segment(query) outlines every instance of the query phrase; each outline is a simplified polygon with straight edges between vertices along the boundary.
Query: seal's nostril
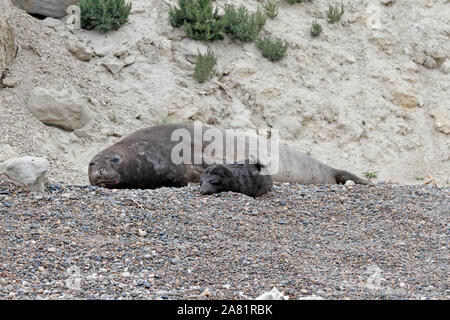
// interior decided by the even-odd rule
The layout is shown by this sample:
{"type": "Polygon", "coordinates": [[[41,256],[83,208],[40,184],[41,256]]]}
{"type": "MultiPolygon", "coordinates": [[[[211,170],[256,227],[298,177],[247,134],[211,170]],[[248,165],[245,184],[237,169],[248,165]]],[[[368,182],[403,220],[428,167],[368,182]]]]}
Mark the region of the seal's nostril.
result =
{"type": "Polygon", "coordinates": [[[99,170],[98,172],[98,176],[102,176],[103,174],[102,170],[99,170]]]}

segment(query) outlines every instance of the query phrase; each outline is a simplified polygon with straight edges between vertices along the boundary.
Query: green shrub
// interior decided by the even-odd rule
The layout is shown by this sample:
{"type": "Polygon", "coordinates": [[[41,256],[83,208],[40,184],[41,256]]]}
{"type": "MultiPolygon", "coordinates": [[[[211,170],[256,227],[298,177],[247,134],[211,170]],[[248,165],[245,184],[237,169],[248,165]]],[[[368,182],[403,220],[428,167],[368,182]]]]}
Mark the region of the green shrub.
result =
{"type": "Polygon", "coordinates": [[[172,7],[169,12],[169,20],[171,25],[178,28],[183,28],[189,37],[196,40],[204,40],[213,41],[219,39],[223,39],[223,33],[224,25],[220,15],[218,13],[218,9],[213,10],[211,3],[211,0],[178,0],[179,7],[172,7]]]}
{"type": "Polygon", "coordinates": [[[344,6],[342,2],[341,5],[341,9],[340,11],[337,5],[334,7],[330,5],[327,13],[328,22],[333,23],[339,21],[344,13],[344,6]]]}
{"type": "Polygon", "coordinates": [[[278,61],[282,59],[285,55],[288,47],[288,43],[280,38],[275,38],[268,36],[263,37],[265,38],[259,38],[256,40],[256,44],[259,50],[261,51],[262,55],[271,61],[278,61]]]}
{"type": "Polygon", "coordinates": [[[266,17],[264,13],[259,9],[255,12],[251,13],[242,5],[237,9],[232,5],[225,5],[225,13],[223,18],[225,25],[225,32],[233,37],[238,39],[244,42],[250,42],[254,40],[257,36],[263,27],[266,21],[266,17]]]}
{"type": "Polygon", "coordinates": [[[214,72],[217,59],[213,51],[208,48],[207,53],[203,55],[199,52],[197,58],[197,59],[195,67],[194,78],[200,83],[202,83],[209,79],[213,74],[214,72]]]}
{"type": "Polygon", "coordinates": [[[311,28],[310,32],[312,37],[316,37],[320,35],[322,31],[322,28],[320,24],[315,21],[314,21],[311,28]]]}
{"type": "Polygon", "coordinates": [[[274,19],[278,14],[278,6],[275,2],[271,1],[266,1],[263,6],[265,13],[269,18],[274,19]]]}
{"type": "Polygon", "coordinates": [[[364,175],[366,178],[370,180],[371,179],[377,178],[377,176],[375,172],[368,172],[370,171],[366,172],[365,171],[364,175]]]}
{"type": "Polygon", "coordinates": [[[79,3],[81,14],[81,27],[84,29],[90,30],[94,29],[105,33],[111,30],[117,30],[128,21],[128,17],[131,9],[131,4],[126,3],[124,0],[81,0],[79,3]]]}

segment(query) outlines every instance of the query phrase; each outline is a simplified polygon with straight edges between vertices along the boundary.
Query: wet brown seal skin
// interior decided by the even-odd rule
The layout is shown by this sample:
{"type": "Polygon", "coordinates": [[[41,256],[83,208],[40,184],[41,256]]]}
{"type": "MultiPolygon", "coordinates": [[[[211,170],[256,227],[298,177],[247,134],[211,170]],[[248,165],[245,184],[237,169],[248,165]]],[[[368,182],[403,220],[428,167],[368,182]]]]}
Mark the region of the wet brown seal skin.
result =
{"type": "MultiPolygon", "coordinates": [[[[180,141],[171,141],[171,133],[177,129],[184,129],[191,134],[192,142],[184,142],[192,151],[192,159],[195,154],[202,153],[209,144],[200,137],[194,136],[194,124],[167,124],[165,125],[155,126],[137,131],[96,155],[89,164],[89,179],[91,184],[109,188],[151,189],[161,187],[178,187],[185,186],[190,182],[199,182],[201,174],[209,165],[204,161],[200,164],[174,164],[171,160],[171,151],[180,141]],[[193,146],[196,140],[201,147],[197,151],[193,146]]],[[[344,183],[349,179],[358,184],[371,184],[366,180],[362,179],[347,171],[333,168],[303,153],[284,145],[280,145],[279,152],[279,170],[272,177],[273,181],[306,184],[329,184],[344,183]]],[[[227,156],[223,149],[221,159],[227,156]]],[[[202,126],[204,131],[212,127],[202,126]]]]}
{"type": "Polygon", "coordinates": [[[205,194],[211,194],[229,191],[241,193],[253,197],[257,197],[262,195],[272,189],[273,182],[271,175],[261,175],[261,166],[259,163],[255,164],[250,164],[219,164],[211,165],[203,171],[200,181],[200,193],[205,194]]]}

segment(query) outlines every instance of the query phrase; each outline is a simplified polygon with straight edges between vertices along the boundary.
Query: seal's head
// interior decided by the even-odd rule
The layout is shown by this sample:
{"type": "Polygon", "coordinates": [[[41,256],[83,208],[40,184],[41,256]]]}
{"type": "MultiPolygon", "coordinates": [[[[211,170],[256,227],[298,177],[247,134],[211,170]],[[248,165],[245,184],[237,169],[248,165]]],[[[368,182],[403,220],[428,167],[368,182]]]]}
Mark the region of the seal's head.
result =
{"type": "Polygon", "coordinates": [[[100,186],[107,188],[119,188],[122,182],[121,175],[124,171],[126,166],[124,157],[120,153],[107,151],[109,152],[102,152],[97,155],[93,158],[89,164],[89,180],[92,185],[100,186]]]}
{"type": "Polygon", "coordinates": [[[228,190],[226,184],[227,179],[223,179],[229,175],[228,168],[223,165],[213,165],[207,168],[206,168],[201,177],[200,184],[200,193],[207,195],[217,193],[228,190]]]}

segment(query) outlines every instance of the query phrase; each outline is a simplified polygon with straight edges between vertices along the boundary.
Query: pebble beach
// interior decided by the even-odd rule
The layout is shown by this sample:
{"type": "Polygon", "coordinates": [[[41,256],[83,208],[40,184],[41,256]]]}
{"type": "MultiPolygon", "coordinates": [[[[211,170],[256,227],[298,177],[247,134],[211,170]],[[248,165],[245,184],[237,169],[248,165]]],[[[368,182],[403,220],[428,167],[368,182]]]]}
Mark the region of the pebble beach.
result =
{"type": "Polygon", "coordinates": [[[339,185],[309,186],[277,183],[269,193],[256,199],[230,192],[207,196],[200,195],[197,184],[181,188],[163,188],[155,190],[112,190],[90,186],[76,186],[59,183],[50,184],[46,194],[30,193],[6,182],[1,182],[0,190],[0,299],[252,299],[275,287],[291,299],[450,299],[449,265],[450,189],[427,186],[343,186],[339,185]]]}

